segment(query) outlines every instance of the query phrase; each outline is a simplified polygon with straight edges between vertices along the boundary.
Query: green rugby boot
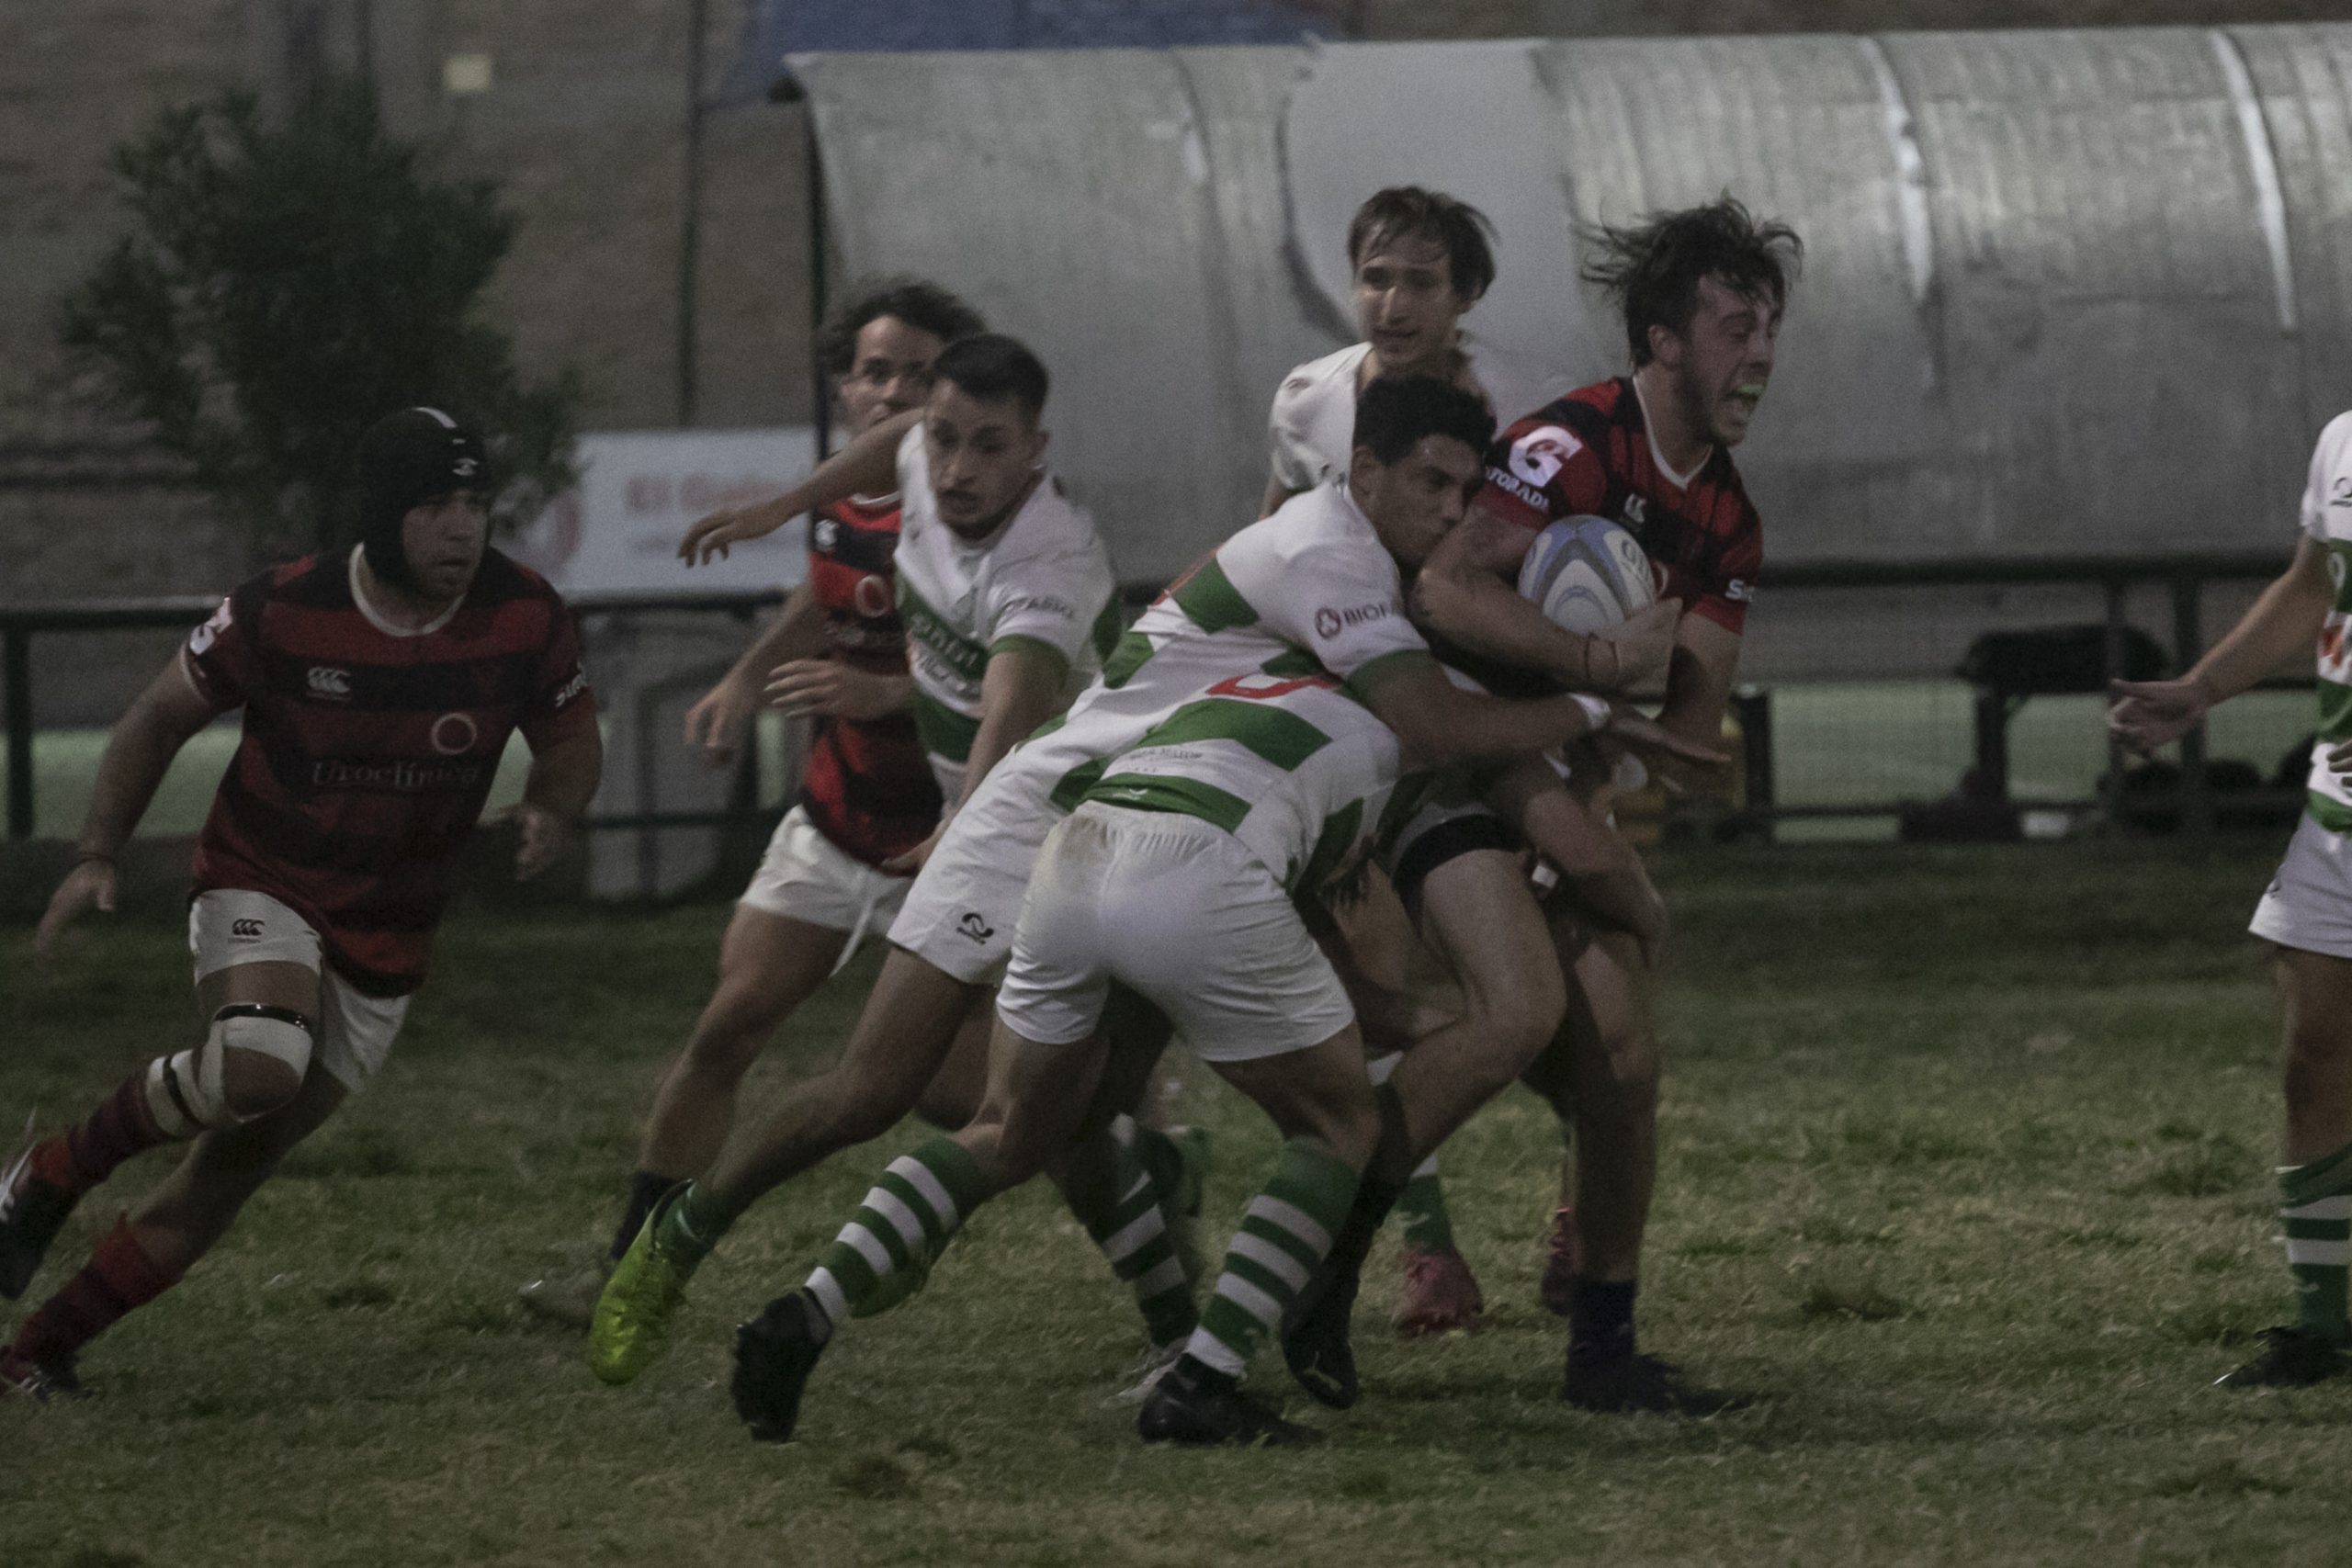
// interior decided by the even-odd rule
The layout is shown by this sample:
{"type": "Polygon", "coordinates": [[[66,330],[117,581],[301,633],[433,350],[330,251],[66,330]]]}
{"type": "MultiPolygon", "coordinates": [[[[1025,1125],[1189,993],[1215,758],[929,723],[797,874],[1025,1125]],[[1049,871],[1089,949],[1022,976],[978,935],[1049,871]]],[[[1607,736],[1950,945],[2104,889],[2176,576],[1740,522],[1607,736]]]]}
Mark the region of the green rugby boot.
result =
{"type": "Polygon", "coordinates": [[[632,1381],[668,1349],[672,1319],[683,1301],[685,1286],[701,1258],[683,1256],[663,1241],[662,1224],[688,1184],[681,1183],[657,1203],[596,1300],[590,1324],[588,1359],[591,1369],[603,1382],[617,1385],[632,1381]]]}

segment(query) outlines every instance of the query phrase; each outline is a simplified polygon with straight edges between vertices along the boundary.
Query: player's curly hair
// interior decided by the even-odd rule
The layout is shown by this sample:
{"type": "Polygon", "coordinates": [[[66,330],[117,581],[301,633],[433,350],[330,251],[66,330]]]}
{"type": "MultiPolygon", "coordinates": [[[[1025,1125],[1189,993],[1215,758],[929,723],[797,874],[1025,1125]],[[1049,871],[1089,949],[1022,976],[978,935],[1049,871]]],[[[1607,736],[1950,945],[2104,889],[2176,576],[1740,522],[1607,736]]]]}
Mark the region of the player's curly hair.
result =
{"type": "Polygon", "coordinates": [[[1777,220],[1760,220],[1727,192],[1710,204],[1652,214],[1629,226],[1588,225],[1578,231],[1587,251],[1580,276],[1620,303],[1634,366],[1638,369],[1653,358],[1647,336],[1655,324],[1679,334],[1687,330],[1696,310],[1700,280],[1712,276],[1743,297],[1781,303],[1802,262],[1803,243],[1791,226],[1777,220]]]}
{"type": "Polygon", "coordinates": [[[988,328],[980,313],[951,291],[933,282],[900,274],[865,281],[829,316],[818,333],[817,350],[820,365],[829,376],[841,378],[854,367],[857,333],[875,320],[889,315],[947,344],[984,333],[988,328]]]}
{"type": "Polygon", "coordinates": [[[1351,444],[1355,448],[1369,448],[1375,459],[1384,465],[1396,463],[1429,435],[1449,436],[1462,443],[1482,455],[1494,434],[1495,417],[1484,400],[1475,393],[1436,378],[1426,376],[1384,377],[1367,383],[1359,397],[1351,444]]]}
{"type": "Polygon", "coordinates": [[[1496,278],[1496,264],[1493,252],[1494,224],[1477,209],[1444,193],[1408,185],[1380,189],[1365,201],[1352,217],[1347,237],[1347,251],[1351,269],[1380,244],[1403,235],[1424,236],[1440,243],[1447,253],[1451,282],[1457,294],[1473,302],[1482,297],[1496,278]]]}

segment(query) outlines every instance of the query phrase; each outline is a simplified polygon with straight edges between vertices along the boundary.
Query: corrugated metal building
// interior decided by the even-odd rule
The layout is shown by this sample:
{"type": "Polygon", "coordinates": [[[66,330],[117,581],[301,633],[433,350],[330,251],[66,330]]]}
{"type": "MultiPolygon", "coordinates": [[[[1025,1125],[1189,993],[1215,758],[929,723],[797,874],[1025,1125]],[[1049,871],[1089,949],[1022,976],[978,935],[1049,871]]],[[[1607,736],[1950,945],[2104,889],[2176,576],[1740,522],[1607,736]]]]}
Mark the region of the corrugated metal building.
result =
{"type": "MultiPolygon", "coordinates": [[[[1502,279],[1469,320],[1482,337],[1590,379],[1622,367],[1622,333],[1575,278],[1574,227],[1732,193],[1797,225],[1809,245],[1772,394],[1739,459],[1766,517],[1773,562],[2288,549],[2305,458],[2319,424],[2352,400],[2352,25],[2064,32],[1561,40],[974,54],[797,55],[789,63],[815,109],[831,236],[852,272],[913,269],[948,280],[1041,350],[1057,376],[1054,461],[1102,519],[1130,579],[1164,577],[1251,515],[1264,472],[1263,414],[1281,373],[1350,339],[1343,236],[1348,213],[1376,186],[1417,180],[1482,206],[1500,228],[1502,279]]],[[[1759,653],[1782,674],[1949,668],[1952,637],[1829,636],[1820,604],[1804,615],[1759,615],[1759,653]]],[[[2030,592],[1998,607],[1997,619],[2041,617],[2030,592]]]]}

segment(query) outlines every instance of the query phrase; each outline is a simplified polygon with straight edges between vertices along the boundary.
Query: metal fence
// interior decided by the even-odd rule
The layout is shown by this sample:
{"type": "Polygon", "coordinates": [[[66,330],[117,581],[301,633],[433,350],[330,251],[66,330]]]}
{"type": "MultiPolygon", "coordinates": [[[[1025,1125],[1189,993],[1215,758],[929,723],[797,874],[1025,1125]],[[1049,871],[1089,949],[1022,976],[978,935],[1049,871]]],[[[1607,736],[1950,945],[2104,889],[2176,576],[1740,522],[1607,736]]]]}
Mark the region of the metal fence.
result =
{"type": "MultiPolygon", "coordinates": [[[[2142,561],[2057,557],[1965,562],[1828,563],[1775,568],[1768,582],[1772,592],[1856,595],[1896,590],[2073,586],[2099,595],[2103,677],[2125,672],[2135,641],[2144,649],[2148,637],[2131,616],[2134,591],[2161,588],[2169,608],[2167,664],[2177,669],[2206,644],[2202,600],[2209,585],[2265,581],[2284,570],[2284,557],[2253,552],[2173,557],[2142,561]]],[[[0,606],[0,722],[5,722],[8,839],[28,840],[34,828],[33,692],[36,640],[43,634],[186,627],[203,620],[218,602],[209,596],[0,606]]],[[[1689,808],[1716,831],[1770,837],[1776,824],[1817,819],[1891,818],[1920,807],[1924,797],[1908,794],[1831,804],[1789,796],[1776,732],[1781,699],[1801,692],[1803,682],[1743,687],[1733,706],[1742,732],[1737,788],[1729,801],[1689,808]]],[[[576,595],[571,605],[583,618],[681,613],[727,615],[747,622],[779,593],[739,592],[576,595]]],[[[2201,731],[2184,739],[2177,789],[2137,800],[2137,807],[2170,812],[2188,834],[2207,834],[2216,824],[2216,801],[2206,774],[2206,743],[2201,731]]],[[[724,810],[640,809],[592,815],[585,826],[601,830],[748,824],[764,814],[754,791],[739,789],[724,810]]],[[[2039,690],[2030,683],[1975,687],[1972,742],[1976,765],[2005,770],[2007,718],[2039,690]]],[[[2119,804],[2124,761],[2110,747],[2098,788],[2081,798],[2036,800],[2035,807],[2113,814],[2119,804]]],[[[1125,594],[1132,605],[1149,599],[1155,585],[1131,585],[1125,594]]],[[[2278,807],[2301,797],[2296,789],[2265,803],[2278,807]]],[[[616,766],[644,766],[639,759],[616,759],[616,766]]],[[[642,746],[658,743],[641,726],[642,746]]]]}

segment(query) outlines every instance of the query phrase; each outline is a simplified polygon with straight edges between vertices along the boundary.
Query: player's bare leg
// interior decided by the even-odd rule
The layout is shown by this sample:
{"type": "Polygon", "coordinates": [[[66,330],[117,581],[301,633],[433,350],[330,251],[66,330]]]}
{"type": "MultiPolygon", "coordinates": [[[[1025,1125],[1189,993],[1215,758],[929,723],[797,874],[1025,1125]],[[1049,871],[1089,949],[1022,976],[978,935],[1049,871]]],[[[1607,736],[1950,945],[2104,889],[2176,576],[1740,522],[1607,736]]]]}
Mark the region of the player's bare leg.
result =
{"type": "Polygon", "coordinates": [[[1481,849],[1453,857],[1430,872],[1421,889],[1420,919],[1424,939],[1456,978],[1462,1012],[1415,1044],[1377,1093],[1382,1134],[1345,1226],[1331,1248],[1324,1280],[1284,1331],[1283,1349],[1294,1374],[1321,1402],[1341,1409],[1353,1404],[1358,1393],[1348,1325],[1363,1260],[1379,1228],[1419,1165],[1481,1106],[1511,1084],[1549,1044],[1566,1010],[1566,988],[1545,922],[1528,892],[1517,853],[1481,849]]]}
{"type": "MultiPolygon", "coordinates": [[[[133,1075],[85,1125],[34,1147],[6,1184],[9,1213],[0,1223],[6,1252],[19,1265],[14,1295],[20,1291],[73,1202],[132,1155],[176,1139],[194,1139],[179,1168],[99,1241],[88,1264],[28,1318],[0,1357],[0,1383],[39,1393],[75,1391],[74,1361],[83,1347],[121,1317],[167,1289],[227,1231],[243,1203],[289,1148],[322,1122],[345,1096],[342,1085],[306,1052],[300,1072],[282,1056],[227,1043],[234,1032],[217,1030],[201,1046],[133,1075]],[[164,1113],[153,1109],[148,1085],[158,1077],[169,1079],[164,1113]],[[35,1218],[45,1219],[47,1235],[28,1235],[35,1218]]],[[[198,1001],[206,1018],[247,1006],[309,1020],[319,1015],[319,976],[300,964],[259,962],[216,971],[198,986],[198,1001]]]]}
{"type": "Polygon", "coordinates": [[[2264,1353],[2220,1381],[2230,1387],[2300,1386],[2341,1375],[2352,1367],[2346,1352],[2352,1337],[2346,1315],[2347,1254],[2352,1254],[2352,960],[2280,946],[2275,972],[2281,1003],[2284,1095],[2283,1163],[2279,1168],[2282,1229],[2296,1294],[2297,1322],[2267,1331],[2264,1353]]]}
{"type": "Polygon", "coordinates": [[[721,942],[718,983],[682,1049],[663,1068],[628,1181],[622,1213],[603,1259],[594,1265],[534,1280],[519,1293],[526,1309],[561,1323],[584,1328],[605,1280],[663,1192],[709,1168],[732,1126],[741,1080],[780,1026],[833,973],[848,934],[739,902],[721,942]]]}

